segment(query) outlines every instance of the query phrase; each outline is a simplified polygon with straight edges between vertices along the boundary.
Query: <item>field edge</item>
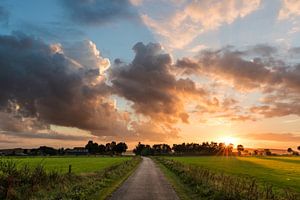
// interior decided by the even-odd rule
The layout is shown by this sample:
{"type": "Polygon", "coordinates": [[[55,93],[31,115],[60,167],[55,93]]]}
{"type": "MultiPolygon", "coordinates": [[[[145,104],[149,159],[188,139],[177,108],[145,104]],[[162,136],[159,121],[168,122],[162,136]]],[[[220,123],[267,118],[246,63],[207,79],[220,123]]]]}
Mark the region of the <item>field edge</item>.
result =
{"type": "Polygon", "coordinates": [[[152,158],[163,173],[172,186],[175,191],[180,199],[182,200],[186,200],[195,199],[194,193],[187,185],[183,183],[177,175],[162,164],[157,158],[153,157],[152,158]]]}
{"type": "Polygon", "coordinates": [[[109,198],[115,190],[116,191],[122,184],[122,183],[126,181],[130,176],[136,170],[139,165],[141,161],[141,158],[139,157],[133,157],[131,161],[134,162],[135,162],[133,168],[132,168],[123,176],[119,176],[121,177],[114,179],[116,180],[112,180],[112,184],[109,187],[105,188],[99,192],[99,193],[94,196],[96,196],[95,199],[100,200],[102,200],[109,199],[109,198]]]}

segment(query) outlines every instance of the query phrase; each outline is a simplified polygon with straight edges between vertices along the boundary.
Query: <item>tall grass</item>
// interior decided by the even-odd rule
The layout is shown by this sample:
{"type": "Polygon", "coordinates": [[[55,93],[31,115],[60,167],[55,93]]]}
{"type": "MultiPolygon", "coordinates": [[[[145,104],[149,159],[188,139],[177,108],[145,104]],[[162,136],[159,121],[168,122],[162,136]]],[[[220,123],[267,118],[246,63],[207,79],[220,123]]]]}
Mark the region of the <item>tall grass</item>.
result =
{"type": "Polygon", "coordinates": [[[196,193],[198,197],[202,199],[231,200],[258,200],[262,199],[267,200],[296,200],[300,199],[299,194],[294,193],[288,189],[282,190],[276,189],[270,184],[262,184],[257,182],[255,178],[249,177],[228,175],[221,172],[216,172],[209,169],[197,166],[187,165],[170,159],[160,158],[155,158],[168,169],[177,175],[183,183],[192,189],[196,193]]]}
{"type": "Polygon", "coordinates": [[[17,166],[16,162],[11,160],[0,160],[0,199],[11,200],[43,199],[93,199],[93,195],[94,195],[103,189],[109,187],[118,178],[123,176],[129,170],[135,167],[139,163],[139,159],[132,159],[117,165],[114,165],[98,172],[83,174],[63,173],[53,170],[47,172],[42,164],[37,165],[34,167],[30,167],[26,165],[17,166]]]}

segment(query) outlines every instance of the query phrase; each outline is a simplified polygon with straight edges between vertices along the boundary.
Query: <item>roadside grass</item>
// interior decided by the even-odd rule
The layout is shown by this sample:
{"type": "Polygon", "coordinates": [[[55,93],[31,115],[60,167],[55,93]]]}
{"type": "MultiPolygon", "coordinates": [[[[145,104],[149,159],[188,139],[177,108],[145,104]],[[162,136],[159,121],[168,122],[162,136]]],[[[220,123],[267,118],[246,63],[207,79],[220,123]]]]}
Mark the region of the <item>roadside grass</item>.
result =
{"type": "Polygon", "coordinates": [[[63,200],[66,199],[105,199],[133,170],[141,160],[137,156],[119,163],[110,166],[95,172],[85,173],[63,173],[52,170],[45,170],[44,165],[29,166],[25,164],[21,166],[16,164],[13,160],[0,160],[0,199],[12,199],[16,200],[37,199],[45,199],[50,200],[59,199],[63,200]]]}
{"type": "Polygon", "coordinates": [[[171,181],[179,195],[183,199],[214,199],[219,200],[226,199],[239,200],[237,199],[254,200],[260,199],[281,200],[287,199],[290,200],[295,200],[300,198],[299,193],[285,189],[279,190],[278,188],[274,188],[271,183],[267,183],[263,184],[258,182],[255,178],[248,176],[237,176],[208,168],[196,165],[186,164],[176,161],[171,158],[159,157],[155,159],[163,166],[162,168],[166,175],[171,181]]]}
{"type": "Polygon", "coordinates": [[[98,200],[106,199],[125,181],[137,168],[139,163],[141,162],[141,157],[136,157],[133,162],[130,163],[130,166],[126,165],[122,165],[123,170],[119,170],[118,172],[120,173],[115,173],[115,174],[110,176],[110,182],[109,187],[107,187],[105,188],[95,195],[95,199],[100,199],[98,200]]]}
{"type": "Polygon", "coordinates": [[[296,192],[300,193],[300,157],[268,157],[264,156],[256,157],[233,157],[211,156],[199,156],[197,157],[165,157],[184,164],[185,164],[207,168],[214,171],[219,172],[223,172],[227,174],[238,176],[250,176],[256,178],[261,184],[269,183],[276,187],[281,188],[288,188],[296,192]]]}
{"type": "Polygon", "coordinates": [[[152,158],[156,163],[162,171],[176,192],[178,196],[181,200],[186,200],[195,199],[197,198],[197,194],[185,184],[184,184],[176,174],[170,170],[160,162],[155,158],[157,157],[152,157],[152,158]]]}

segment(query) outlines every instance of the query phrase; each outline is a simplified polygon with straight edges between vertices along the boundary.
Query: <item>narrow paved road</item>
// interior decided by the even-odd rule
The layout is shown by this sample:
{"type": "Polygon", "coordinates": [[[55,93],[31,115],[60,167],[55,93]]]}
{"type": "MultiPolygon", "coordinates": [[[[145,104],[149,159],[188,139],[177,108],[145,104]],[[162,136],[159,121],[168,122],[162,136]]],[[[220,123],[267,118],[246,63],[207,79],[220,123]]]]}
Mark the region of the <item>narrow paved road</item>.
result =
{"type": "Polygon", "coordinates": [[[110,200],[179,200],[179,199],[169,182],[166,179],[164,175],[158,167],[154,162],[154,161],[147,157],[143,157],[143,159],[141,163],[135,172],[114,192],[110,198],[110,200]]]}

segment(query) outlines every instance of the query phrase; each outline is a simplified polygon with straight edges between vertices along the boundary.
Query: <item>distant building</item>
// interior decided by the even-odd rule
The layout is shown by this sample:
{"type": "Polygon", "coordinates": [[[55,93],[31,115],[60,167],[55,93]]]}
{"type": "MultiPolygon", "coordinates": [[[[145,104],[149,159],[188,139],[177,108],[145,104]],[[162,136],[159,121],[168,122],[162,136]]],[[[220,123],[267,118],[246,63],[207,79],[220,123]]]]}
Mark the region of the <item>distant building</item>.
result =
{"type": "Polygon", "coordinates": [[[72,149],[66,149],[65,152],[67,155],[86,155],[88,154],[88,150],[83,147],[75,147],[72,149]]]}
{"type": "Polygon", "coordinates": [[[24,149],[20,148],[16,148],[12,149],[1,149],[0,151],[0,155],[9,156],[23,156],[27,154],[24,153],[24,149]]]}

